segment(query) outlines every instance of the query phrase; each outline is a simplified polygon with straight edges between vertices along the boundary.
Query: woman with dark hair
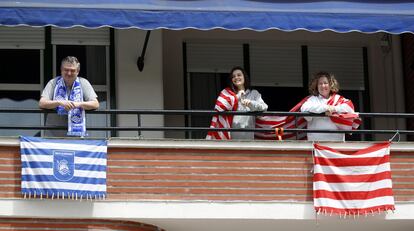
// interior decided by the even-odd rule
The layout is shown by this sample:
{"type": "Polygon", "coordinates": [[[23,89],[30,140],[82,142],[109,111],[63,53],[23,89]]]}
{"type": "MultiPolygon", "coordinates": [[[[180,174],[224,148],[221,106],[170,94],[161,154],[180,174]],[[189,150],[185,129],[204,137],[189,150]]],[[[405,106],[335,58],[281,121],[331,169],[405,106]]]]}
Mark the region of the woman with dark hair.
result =
{"type": "MultiPolygon", "coordinates": [[[[307,129],[340,130],[348,130],[357,127],[360,123],[359,118],[353,122],[357,123],[354,126],[352,120],[347,120],[343,118],[345,114],[350,115],[356,115],[354,111],[354,107],[351,101],[337,94],[339,90],[339,86],[338,82],[333,75],[327,72],[319,72],[315,74],[309,86],[309,93],[311,94],[303,104],[300,110],[304,112],[318,113],[316,114],[324,113],[328,117],[304,117],[307,121],[307,129]]],[[[308,140],[315,141],[345,141],[345,133],[307,133],[308,140]]]]}
{"type": "MultiPolygon", "coordinates": [[[[215,109],[217,111],[266,111],[268,107],[266,103],[262,100],[261,95],[257,90],[250,89],[250,81],[248,75],[242,67],[233,67],[228,78],[229,82],[228,87],[222,90],[216,102],[215,109]]],[[[214,115],[210,127],[213,128],[255,128],[255,116],[234,115],[214,115]]],[[[254,139],[254,132],[229,132],[213,131],[208,133],[206,139],[254,139]]]]}

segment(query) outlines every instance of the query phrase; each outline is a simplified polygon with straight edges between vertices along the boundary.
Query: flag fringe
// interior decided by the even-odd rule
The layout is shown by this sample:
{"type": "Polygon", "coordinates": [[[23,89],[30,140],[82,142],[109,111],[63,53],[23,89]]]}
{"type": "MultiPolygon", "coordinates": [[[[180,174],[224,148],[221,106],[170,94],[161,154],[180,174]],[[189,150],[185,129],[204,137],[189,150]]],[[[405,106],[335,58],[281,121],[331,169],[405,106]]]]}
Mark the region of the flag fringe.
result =
{"type": "Polygon", "coordinates": [[[79,194],[74,192],[63,192],[59,191],[55,192],[47,191],[39,191],[41,192],[34,190],[27,190],[24,192],[22,192],[22,195],[23,199],[49,199],[53,200],[55,199],[68,200],[66,199],[73,200],[78,200],[82,201],[82,199],[93,201],[102,200],[106,200],[106,193],[83,193],[79,194]]]}
{"type": "Polygon", "coordinates": [[[395,207],[393,206],[383,206],[375,209],[341,209],[333,208],[315,207],[315,211],[317,215],[323,214],[325,216],[329,216],[336,215],[340,218],[346,219],[348,217],[353,217],[354,219],[358,218],[364,214],[366,218],[370,213],[373,216],[382,214],[387,215],[390,210],[393,214],[395,211],[395,207]]]}

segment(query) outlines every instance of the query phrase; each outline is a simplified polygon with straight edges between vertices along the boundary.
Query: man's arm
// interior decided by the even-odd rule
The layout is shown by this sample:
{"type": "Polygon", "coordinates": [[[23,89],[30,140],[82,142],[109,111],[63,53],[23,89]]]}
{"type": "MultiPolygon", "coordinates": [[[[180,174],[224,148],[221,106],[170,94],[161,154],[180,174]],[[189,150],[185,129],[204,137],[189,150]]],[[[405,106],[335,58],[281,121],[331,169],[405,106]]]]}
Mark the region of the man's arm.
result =
{"type": "Polygon", "coordinates": [[[61,105],[59,101],[50,100],[45,97],[41,97],[39,101],[39,108],[44,109],[53,109],[61,105]]]}
{"type": "Polygon", "coordinates": [[[43,109],[54,109],[59,106],[63,106],[66,111],[68,111],[77,107],[80,107],[86,110],[93,110],[99,108],[99,103],[96,97],[98,97],[97,96],[92,87],[88,81],[84,82],[85,87],[84,92],[86,96],[86,101],[82,102],[74,102],[66,100],[51,100],[55,83],[54,83],[52,79],[46,86],[39,101],[39,107],[43,109]]]}
{"type": "Polygon", "coordinates": [[[52,100],[53,96],[53,91],[55,83],[55,79],[53,79],[49,81],[45,87],[42,92],[41,97],[38,104],[39,104],[39,108],[44,109],[53,109],[62,104],[58,101],[52,100]]]}
{"type": "Polygon", "coordinates": [[[97,99],[92,100],[83,102],[73,102],[75,107],[80,107],[86,110],[94,110],[99,108],[99,103],[97,99]]]}
{"type": "MultiPolygon", "coordinates": [[[[39,107],[43,109],[54,109],[59,106],[63,106],[66,111],[68,111],[77,107],[78,107],[76,103],[76,102],[69,101],[65,100],[59,101],[55,100],[51,100],[45,97],[41,97],[41,98],[39,101],[39,107]]],[[[99,104],[98,105],[99,107],[99,104]]]]}
{"type": "Polygon", "coordinates": [[[42,98],[39,101],[39,107],[43,109],[54,109],[59,106],[63,106],[64,107],[66,111],[68,111],[75,108],[80,107],[86,110],[91,110],[98,109],[99,107],[99,103],[97,99],[92,100],[90,101],[82,102],[64,101],[60,101],[50,100],[44,97],[40,97],[42,98]]]}
{"type": "Polygon", "coordinates": [[[92,86],[88,80],[83,78],[80,78],[80,80],[83,92],[84,97],[84,101],[82,102],[75,102],[76,106],[77,107],[81,107],[86,110],[94,110],[99,108],[99,102],[97,98],[98,97],[92,86]]]}

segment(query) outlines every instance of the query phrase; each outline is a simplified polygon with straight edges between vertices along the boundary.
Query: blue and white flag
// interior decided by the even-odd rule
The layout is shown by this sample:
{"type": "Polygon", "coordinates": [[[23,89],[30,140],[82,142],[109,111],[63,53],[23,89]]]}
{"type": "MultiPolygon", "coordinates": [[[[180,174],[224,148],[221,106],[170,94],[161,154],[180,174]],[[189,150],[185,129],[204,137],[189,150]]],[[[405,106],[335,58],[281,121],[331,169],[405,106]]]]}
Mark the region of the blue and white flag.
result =
{"type": "Polygon", "coordinates": [[[34,137],[28,137],[20,136],[20,142],[22,169],[21,192],[26,197],[64,198],[79,199],[104,199],[106,196],[106,176],[107,154],[107,140],[98,140],[46,139],[34,137]]]}

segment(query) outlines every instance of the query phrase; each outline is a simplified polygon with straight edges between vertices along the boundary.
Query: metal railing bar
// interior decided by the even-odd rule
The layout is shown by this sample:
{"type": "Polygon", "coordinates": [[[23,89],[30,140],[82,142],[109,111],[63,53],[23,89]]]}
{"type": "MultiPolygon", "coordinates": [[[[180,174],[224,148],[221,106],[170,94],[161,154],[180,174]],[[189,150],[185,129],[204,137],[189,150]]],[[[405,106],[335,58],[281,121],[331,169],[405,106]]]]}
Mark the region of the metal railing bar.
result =
{"type": "MultiPolygon", "coordinates": [[[[87,130],[93,130],[98,131],[102,130],[113,131],[221,131],[244,132],[273,132],[273,129],[262,129],[254,128],[256,129],[238,128],[216,128],[194,127],[88,127],[87,130]]],[[[285,129],[284,132],[287,133],[341,133],[364,134],[369,134],[373,133],[384,134],[392,134],[396,133],[405,134],[414,134],[414,131],[410,130],[350,130],[346,131],[342,130],[334,130],[312,129],[285,129]]],[[[0,126],[0,129],[10,129],[33,130],[67,130],[67,128],[63,126],[4,126],[0,126]]]]}
{"type": "MultiPolygon", "coordinates": [[[[289,115],[298,116],[315,117],[326,116],[323,114],[318,114],[303,112],[287,112],[277,111],[255,112],[251,112],[229,111],[219,112],[211,110],[163,110],[155,109],[127,110],[110,109],[106,110],[95,110],[89,111],[86,113],[95,114],[140,114],[163,115],[207,115],[205,116],[221,114],[238,115],[264,115],[268,116],[272,115],[285,116],[291,116],[289,115]]],[[[410,118],[414,118],[414,113],[358,113],[360,117],[387,117],[410,118]]],[[[0,113],[56,113],[56,110],[30,109],[0,108],[0,113]]]]}

